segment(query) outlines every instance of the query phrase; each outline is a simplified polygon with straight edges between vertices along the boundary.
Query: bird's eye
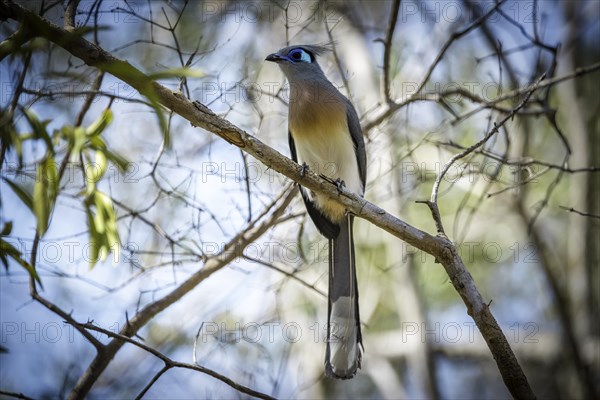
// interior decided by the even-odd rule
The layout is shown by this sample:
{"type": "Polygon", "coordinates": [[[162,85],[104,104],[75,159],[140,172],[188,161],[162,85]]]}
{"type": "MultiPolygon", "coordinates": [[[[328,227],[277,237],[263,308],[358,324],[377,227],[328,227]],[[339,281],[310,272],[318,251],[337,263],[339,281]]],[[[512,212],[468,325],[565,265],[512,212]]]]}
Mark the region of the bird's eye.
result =
{"type": "Polygon", "coordinates": [[[302,62],[310,63],[312,62],[311,57],[305,50],[297,48],[297,49],[292,50],[289,54],[289,56],[292,60],[302,62]]]}

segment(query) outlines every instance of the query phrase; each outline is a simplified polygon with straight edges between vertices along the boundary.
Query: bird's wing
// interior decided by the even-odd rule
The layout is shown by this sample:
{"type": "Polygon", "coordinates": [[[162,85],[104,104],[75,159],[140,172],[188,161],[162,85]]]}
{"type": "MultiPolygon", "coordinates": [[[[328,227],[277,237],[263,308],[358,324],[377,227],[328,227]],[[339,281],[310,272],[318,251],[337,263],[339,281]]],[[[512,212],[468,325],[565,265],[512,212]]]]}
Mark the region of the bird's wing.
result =
{"type": "Polygon", "coordinates": [[[366,189],[366,185],[367,163],[365,145],[359,119],[356,111],[352,104],[347,99],[347,122],[351,137],[354,145],[359,169],[359,173],[364,189],[366,189]]]}

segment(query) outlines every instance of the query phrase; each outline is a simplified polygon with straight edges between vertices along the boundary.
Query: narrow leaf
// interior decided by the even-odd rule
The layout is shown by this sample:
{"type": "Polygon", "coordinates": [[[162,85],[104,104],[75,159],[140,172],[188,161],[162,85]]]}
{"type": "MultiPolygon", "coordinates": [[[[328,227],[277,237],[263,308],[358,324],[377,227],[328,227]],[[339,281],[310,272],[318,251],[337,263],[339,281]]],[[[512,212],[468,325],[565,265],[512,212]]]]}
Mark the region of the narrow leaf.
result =
{"type": "Polygon", "coordinates": [[[160,103],[152,85],[148,84],[144,90],[140,92],[146,96],[155,112],[156,113],[163,136],[165,148],[170,149],[171,145],[169,127],[166,119],[164,113],[163,109],[160,103]]]}
{"type": "Polygon", "coordinates": [[[92,210],[88,206],[87,212],[87,216],[89,231],[89,242],[90,246],[89,265],[89,270],[93,269],[98,260],[99,247],[101,246],[101,240],[99,235],[96,229],[94,221],[94,216],[92,210]]]}
{"type": "Polygon", "coordinates": [[[28,191],[17,184],[11,181],[5,177],[1,177],[11,188],[15,193],[28,208],[33,212],[33,199],[32,194],[28,192],[28,191]]]}
{"type": "Polygon", "coordinates": [[[78,162],[81,152],[86,141],[86,131],[81,127],[75,127],[72,132],[70,156],[70,162],[78,162]]]}
{"type": "Polygon", "coordinates": [[[0,236],[6,236],[10,235],[13,226],[12,221],[8,221],[4,226],[2,229],[1,233],[0,231],[0,236]]]}
{"type": "MultiPolygon", "coordinates": [[[[27,270],[31,277],[32,277],[43,287],[42,283],[34,267],[22,259],[21,254],[16,248],[9,243],[4,240],[0,238],[0,253],[3,255],[8,255],[16,261],[20,265],[27,270]]],[[[7,258],[3,256],[2,261],[5,265],[6,268],[8,268],[7,258]]]]}
{"type": "Polygon", "coordinates": [[[106,128],[112,121],[113,117],[113,112],[109,109],[105,109],[98,119],[91,124],[86,130],[86,134],[89,136],[96,136],[102,133],[106,128]]]}
{"type": "Polygon", "coordinates": [[[26,109],[24,113],[29,123],[32,128],[36,139],[41,139],[45,142],[47,147],[47,151],[54,155],[54,147],[51,140],[50,136],[47,131],[47,126],[50,120],[40,121],[32,110],[26,109]]]}
{"type": "Polygon", "coordinates": [[[114,164],[118,167],[119,171],[122,173],[126,172],[129,165],[129,161],[125,158],[116,152],[106,149],[104,152],[105,156],[114,164]]]}
{"type": "Polygon", "coordinates": [[[33,203],[33,210],[37,220],[37,231],[41,237],[47,230],[50,217],[58,191],[58,172],[53,158],[49,153],[45,159],[41,161],[38,165],[36,173],[36,181],[34,186],[33,203]]]}

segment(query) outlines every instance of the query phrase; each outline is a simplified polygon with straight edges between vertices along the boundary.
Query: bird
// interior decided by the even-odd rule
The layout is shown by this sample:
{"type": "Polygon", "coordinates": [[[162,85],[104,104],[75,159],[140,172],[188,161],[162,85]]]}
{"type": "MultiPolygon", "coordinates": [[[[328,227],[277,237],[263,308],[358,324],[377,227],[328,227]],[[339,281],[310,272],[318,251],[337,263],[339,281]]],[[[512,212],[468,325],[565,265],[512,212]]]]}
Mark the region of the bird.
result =
{"type": "MultiPolygon", "coordinates": [[[[296,45],[283,48],[267,56],[266,61],[277,63],[289,82],[288,140],[292,159],[301,165],[304,173],[306,169],[329,178],[338,185],[363,196],[367,173],[366,150],[358,115],[352,103],[330,82],[317,62],[317,57],[329,51],[328,47],[316,45],[296,45]]],[[[318,230],[329,242],[329,275],[327,339],[325,361],[325,375],[332,378],[347,379],[354,377],[361,364],[363,350],[361,331],[353,233],[353,216],[343,206],[325,196],[300,187],[300,191],[308,214],[318,230]]]]}

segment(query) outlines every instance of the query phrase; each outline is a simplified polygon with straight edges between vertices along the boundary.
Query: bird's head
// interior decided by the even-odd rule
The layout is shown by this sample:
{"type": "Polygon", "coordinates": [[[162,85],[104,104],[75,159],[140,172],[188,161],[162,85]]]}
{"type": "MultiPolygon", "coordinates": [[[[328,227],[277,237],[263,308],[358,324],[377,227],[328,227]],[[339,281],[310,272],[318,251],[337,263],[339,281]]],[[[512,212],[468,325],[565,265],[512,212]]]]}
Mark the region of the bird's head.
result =
{"type": "Polygon", "coordinates": [[[298,74],[311,73],[317,73],[322,74],[322,71],[317,61],[316,57],[321,54],[329,50],[327,47],[312,45],[295,45],[283,48],[278,51],[267,56],[266,61],[274,62],[278,64],[288,79],[293,78],[298,74]]]}

